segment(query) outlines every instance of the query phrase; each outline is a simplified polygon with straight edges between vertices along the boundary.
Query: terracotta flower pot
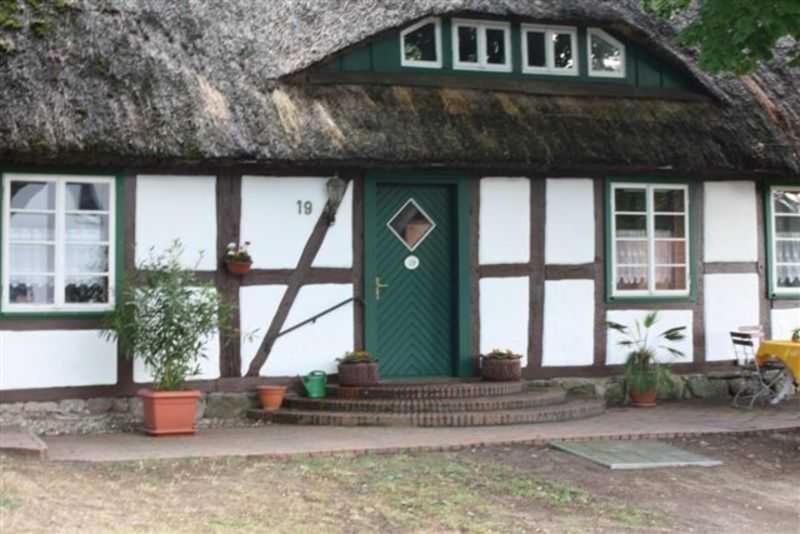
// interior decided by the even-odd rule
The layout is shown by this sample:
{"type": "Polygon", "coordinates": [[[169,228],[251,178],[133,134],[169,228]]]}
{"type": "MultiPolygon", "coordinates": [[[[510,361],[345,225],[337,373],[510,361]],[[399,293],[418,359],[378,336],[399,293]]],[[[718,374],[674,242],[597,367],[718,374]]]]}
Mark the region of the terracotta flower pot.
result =
{"type": "Polygon", "coordinates": [[[178,391],[159,391],[148,389],[142,389],[138,393],[143,400],[144,418],[144,429],[147,434],[154,436],[190,435],[196,432],[195,420],[197,404],[202,393],[194,390],[178,391]]]}
{"type": "Polygon", "coordinates": [[[521,358],[515,358],[501,359],[499,358],[482,358],[481,375],[484,380],[498,382],[518,381],[522,379],[521,367],[521,358]]]}
{"type": "Polygon", "coordinates": [[[657,389],[654,387],[647,390],[638,392],[631,388],[629,390],[629,395],[632,406],[641,408],[656,407],[657,389]]]}
{"type": "Polygon", "coordinates": [[[227,260],[224,262],[228,271],[233,274],[242,275],[246,274],[250,272],[252,267],[252,262],[248,262],[232,261],[227,260]]]}
{"type": "Polygon", "coordinates": [[[363,362],[361,363],[341,363],[338,367],[338,374],[339,384],[343,386],[359,387],[376,385],[380,381],[378,363],[376,362],[363,362]]]}
{"type": "Polygon", "coordinates": [[[257,389],[262,406],[266,410],[276,410],[280,408],[287,390],[287,386],[275,385],[267,385],[263,386],[258,386],[257,389]]]}

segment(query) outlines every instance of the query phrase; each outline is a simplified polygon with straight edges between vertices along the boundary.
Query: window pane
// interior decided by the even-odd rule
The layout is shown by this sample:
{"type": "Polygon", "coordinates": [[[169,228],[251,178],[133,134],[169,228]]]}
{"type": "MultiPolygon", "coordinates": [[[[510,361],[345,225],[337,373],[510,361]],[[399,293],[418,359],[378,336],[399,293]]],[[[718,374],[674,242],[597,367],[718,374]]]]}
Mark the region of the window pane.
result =
{"type": "Polygon", "coordinates": [[[800,265],[791,265],[787,266],[778,266],[776,270],[777,276],[777,286],[781,288],[800,288],[800,265]]]}
{"type": "Polygon", "coordinates": [[[413,250],[434,228],[434,223],[421,211],[413,200],[409,200],[400,211],[388,224],[409,250],[413,250]]]}
{"type": "Polygon", "coordinates": [[[638,238],[647,237],[647,233],[646,216],[642,215],[618,215],[616,218],[616,237],[633,238],[638,238]]]}
{"type": "Polygon", "coordinates": [[[775,227],[776,236],[782,238],[800,238],[800,217],[786,216],[777,216],[775,219],[775,227]]]}
{"type": "Polygon", "coordinates": [[[662,241],[656,240],[655,246],[656,256],[656,264],[687,264],[686,249],[686,242],[682,240],[680,241],[662,241]]]}
{"type": "Polygon", "coordinates": [[[776,261],[779,263],[796,263],[800,264],[800,240],[794,240],[786,241],[780,240],[776,242],[776,261]]]}
{"type": "Polygon", "coordinates": [[[477,63],[478,59],[477,28],[460,26],[457,33],[458,37],[458,56],[460,62],[477,63]]]}
{"type": "Polygon", "coordinates": [[[46,214],[24,213],[11,213],[10,218],[10,229],[9,236],[12,241],[53,241],[55,233],[55,216],[46,214]]]}
{"type": "Polygon", "coordinates": [[[67,273],[71,274],[76,273],[103,273],[108,272],[109,265],[108,250],[108,246],[80,245],[67,245],[66,250],[66,265],[67,273]]]}
{"type": "Polygon", "coordinates": [[[655,212],[685,212],[685,195],[683,190],[654,190],[654,196],[655,212]]]}
{"type": "Polygon", "coordinates": [[[615,190],[615,209],[619,212],[646,212],[646,207],[647,203],[646,198],[646,191],[642,189],[628,189],[620,188],[615,190]]]}
{"type": "Polygon", "coordinates": [[[659,215],[655,215],[655,236],[661,238],[681,238],[685,237],[685,216],[659,215]]]}
{"type": "Polygon", "coordinates": [[[66,215],[66,240],[69,242],[107,242],[109,239],[109,220],[107,215],[92,215],[81,214],[77,215],[66,215]]]}
{"type": "Polygon", "coordinates": [[[592,70],[598,72],[605,72],[610,73],[621,72],[622,68],[622,49],[595,33],[590,34],[592,70]]]}
{"type": "Polygon", "coordinates": [[[17,304],[50,304],[54,303],[54,278],[51,276],[10,276],[9,297],[10,303],[17,304]]]}
{"type": "Polygon", "coordinates": [[[648,241],[616,241],[617,255],[617,263],[627,265],[648,265],[648,241]]]}
{"type": "Polygon", "coordinates": [[[64,295],[66,303],[107,303],[109,300],[108,281],[108,277],[67,277],[66,282],[65,291],[64,295]]]}
{"type": "Polygon", "coordinates": [[[570,34],[562,34],[564,33],[554,35],[554,59],[555,67],[568,69],[573,67],[573,60],[572,39],[570,34]]]}
{"type": "Polygon", "coordinates": [[[776,213],[789,213],[800,214],[800,191],[793,192],[783,191],[774,191],[773,195],[775,210],[776,213]]]}
{"type": "Polygon", "coordinates": [[[46,210],[55,210],[55,184],[48,182],[30,182],[12,181],[10,203],[11,209],[46,210]]]}
{"type": "Polygon", "coordinates": [[[687,290],[686,279],[686,267],[656,267],[656,290],[687,290]]]}
{"type": "Polygon", "coordinates": [[[487,62],[490,64],[497,64],[504,65],[506,62],[506,57],[505,30],[495,29],[486,29],[486,46],[487,62]]]}
{"type": "Polygon", "coordinates": [[[66,210],[73,210],[107,211],[109,209],[110,193],[110,186],[106,183],[102,184],[88,183],[68,183],[66,186],[66,210]]]}
{"type": "Polygon", "coordinates": [[[527,43],[527,62],[529,67],[546,67],[545,34],[544,32],[535,32],[531,31],[526,33],[527,43]]]}
{"type": "Polygon", "coordinates": [[[12,244],[10,247],[10,270],[13,274],[36,273],[54,273],[55,260],[55,249],[54,245],[32,245],[12,244]]]}
{"type": "Polygon", "coordinates": [[[617,269],[616,289],[621,290],[648,290],[648,279],[647,268],[637,267],[621,267],[617,269]]]}

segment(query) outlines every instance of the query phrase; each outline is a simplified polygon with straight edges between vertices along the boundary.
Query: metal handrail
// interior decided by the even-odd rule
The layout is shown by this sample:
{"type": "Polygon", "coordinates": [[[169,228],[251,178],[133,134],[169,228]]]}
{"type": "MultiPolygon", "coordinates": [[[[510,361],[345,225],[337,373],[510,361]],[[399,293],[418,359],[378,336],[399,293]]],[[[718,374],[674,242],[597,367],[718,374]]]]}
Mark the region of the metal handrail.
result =
{"type": "Polygon", "coordinates": [[[317,314],[278,333],[275,338],[276,339],[282,336],[298,329],[308,324],[315,323],[320,318],[352,302],[357,302],[363,304],[362,299],[355,297],[351,297],[335,305],[328,308],[317,314]]]}

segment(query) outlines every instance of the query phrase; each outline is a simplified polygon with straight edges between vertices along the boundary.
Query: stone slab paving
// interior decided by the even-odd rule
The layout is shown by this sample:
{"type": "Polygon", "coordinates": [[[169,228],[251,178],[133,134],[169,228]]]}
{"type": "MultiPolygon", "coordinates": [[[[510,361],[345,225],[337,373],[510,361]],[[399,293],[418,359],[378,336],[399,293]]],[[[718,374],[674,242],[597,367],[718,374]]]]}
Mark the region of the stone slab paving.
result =
{"type": "Polygon", "coordinates": [[[107,434],[83,436],[57,436],[45,438],[51,460],[100,462],[199,457],[245,456],[285,457],[289,456],[376,453],[446,450],[518,443],[545,444],[553,440],[612,439],[654,439],[703,434],[800,430],[800,404],[747,411],[687,401],[673,404],[664,404],[652,409],[611,408],[605,414],[584,420],[528,425],[458,428],[325,427],[276,424],[253,428],[203,430],[193,437],[163,438],[150,438],[140,434],[107,434]]]}
{"type": "Polygon", "coordinates": [[[720,461],[701,455],[661,442],[649,440],[597,440],[595,441],[558,441],[549,443],[552,447],[581,457],[614,470],[665,468],[694,466],[707,467],[713,467],[723,465],[720,461]]]}
{"type": "Polygon", "coordinates": [[[36,435],[26,430],[15,428],[2,428],[0,431],[0,453],[10,455],[42,459],[46,459],[48,449],[46,444],[36,435]]]}

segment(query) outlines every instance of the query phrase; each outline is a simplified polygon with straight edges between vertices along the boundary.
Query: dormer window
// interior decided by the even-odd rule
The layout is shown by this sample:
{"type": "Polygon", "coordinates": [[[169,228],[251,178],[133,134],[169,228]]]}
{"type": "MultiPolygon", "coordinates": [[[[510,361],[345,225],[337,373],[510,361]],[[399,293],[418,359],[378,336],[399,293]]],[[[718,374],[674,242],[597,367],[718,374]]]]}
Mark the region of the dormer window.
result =
{"type": "Polygon", "coordinates": [[[625,67],[626,61],[625,46],[620,42],[607,33],[600,29],[596,28],[589,28],[587,33],[588,43],[589,75],[593,77],[620,78],[626,78],[626,71],[625,67]]]}
{"type": "Polygon", "coordinates": [[[572,27],[527,25],[522,24],[522,44],[523,72],[530,74],[549,74],[578,76],[578,56],[577,29],[572,27]]]}
{"type": "Polygon", "coordinates": [[[464,20],[453,20],[453,65],[456,70],[476,70],[506,72],[511,72],[511,37],[510,24],[505,22],[464,20]]]}
{"type": "Polygon", "coordinates": [[[427,18],[408,28],[401,33],[401,64],[405,67],[442,68],[442,53],[441,20],[437,18],[427,18]]]}

